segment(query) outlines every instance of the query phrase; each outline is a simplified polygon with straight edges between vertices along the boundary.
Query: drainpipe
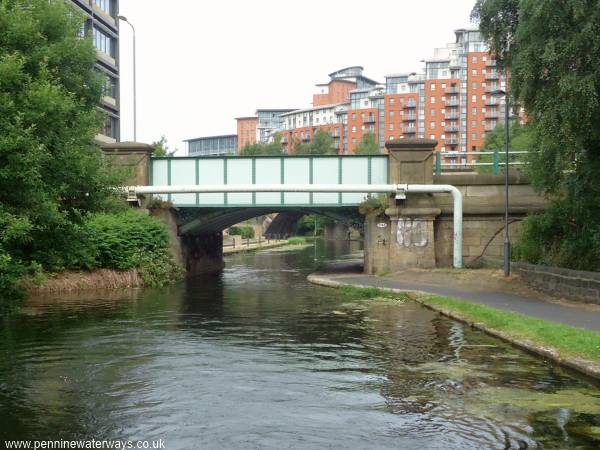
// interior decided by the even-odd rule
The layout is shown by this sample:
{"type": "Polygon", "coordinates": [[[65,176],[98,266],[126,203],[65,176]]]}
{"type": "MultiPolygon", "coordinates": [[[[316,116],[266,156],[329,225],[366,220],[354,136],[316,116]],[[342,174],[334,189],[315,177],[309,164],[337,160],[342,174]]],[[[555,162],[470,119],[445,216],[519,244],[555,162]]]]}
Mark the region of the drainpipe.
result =
{"type": "Polygon", "coordinates": [[[129,198],[135,198],[141,194],[172,194],[195,193],[242,193],[265,192],[342,193],[395,193],[397,199],[405,198],[405,193],[448,193],[452,195],[454,204],[453,213],[454,234],[453,239],[453,267],[462,269],[462,238],[463,204],[461,192],[455,187],[451,185],[407,184],[373,184],[369,185],[353,184],[268,184],[262,185],[250,184],[209,185],[131,186],[122,190],[129,194],[129,198]]]}

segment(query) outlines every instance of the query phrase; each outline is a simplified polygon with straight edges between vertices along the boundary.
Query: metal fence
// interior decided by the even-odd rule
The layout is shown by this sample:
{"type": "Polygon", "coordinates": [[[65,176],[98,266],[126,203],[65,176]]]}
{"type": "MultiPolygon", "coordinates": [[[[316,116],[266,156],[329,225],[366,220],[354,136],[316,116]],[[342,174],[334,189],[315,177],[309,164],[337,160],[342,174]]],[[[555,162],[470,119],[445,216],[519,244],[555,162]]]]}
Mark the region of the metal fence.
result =
{"type": "Polygon", "coordinates": [[[283,235],[276,235],[275,237],[271,238],[262,237],[262,236],[257,239],[246,238],[241,240],[241,242],[236,243],[235,239],[228,243],[223,243],[223,248],[238,248],[249,247],[252,245],[261,245],[265,244],[276,243],[286,240],[283,235]]]}
{"type": "MultiPolygon", "coordinates": [[[[439,175],[446,171],[460,169],[476,170],[479,168],[489,168],[491,174],[498,175],[506,164],[505,150],[492,150],[494,151],[458,152],[435,152],[435,174],[439,175]]],[[[510,150],[508,165],[519,167],[527,165],[527,151],[510,150]]]]}

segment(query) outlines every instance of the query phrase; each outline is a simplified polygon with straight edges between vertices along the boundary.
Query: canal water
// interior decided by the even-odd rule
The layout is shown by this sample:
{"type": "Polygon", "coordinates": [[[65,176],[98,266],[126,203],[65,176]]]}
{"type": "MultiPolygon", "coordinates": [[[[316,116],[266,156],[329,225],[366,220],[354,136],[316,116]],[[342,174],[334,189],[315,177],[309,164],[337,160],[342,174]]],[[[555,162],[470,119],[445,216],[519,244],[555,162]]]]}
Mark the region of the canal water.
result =
{"type": "Polygon", "coordinates": [[[358,250],[352,243],[320,243],[316,252],[313,247],[296,250],[275,249],[227,258],[227,269],[219,276],[191,279],[177,286],[156,290],[92,293],[30,300],[19,314],[0,322],[0,445],[6,439],[101,439],[164,440],[168,449],[339,449],[435,449],[600,448],[600,391],[592,383],[410,302],[352,300],[335,290],[310,285],[305,278],[318,264],[342,258],[358,250]]]}

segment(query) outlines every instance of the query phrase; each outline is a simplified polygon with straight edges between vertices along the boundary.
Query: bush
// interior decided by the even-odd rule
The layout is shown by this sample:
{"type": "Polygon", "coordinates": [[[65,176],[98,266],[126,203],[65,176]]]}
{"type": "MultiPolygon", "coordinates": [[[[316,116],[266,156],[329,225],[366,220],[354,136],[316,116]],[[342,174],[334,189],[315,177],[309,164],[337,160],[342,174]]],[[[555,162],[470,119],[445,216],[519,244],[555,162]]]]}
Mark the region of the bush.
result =
{"type": "Polygon", "coordinates": [[[365,216],[378,216],[384,213],[389,206],[390,202],[388,196],[384,194],[379,194],[374,196],[370,195],[359,205],[359,213],[365,216]]]}
{"type": "Polygon", "coordinates": [[[242,237],[244,239],[250,239],[255,237],[255,231],[253,227],[247,226],[233,226],[229,228],[228,233],[230,236],[233,235],[238,235],[242,237]]]}
{"type": "Polygon", "coordinates": [[[595,211],[589,211],[582,221],[582,212],[572,210],[580,208],[573,202],[554,202],[543,213],[531,215],[522,222],[519,240],[513,251],[513,258],[535,264],[569,268],[577,270],[600,271],[600,223],[595,216],[595,211]]]}
{"type": "Polygon", "coordinates": [[[294,236],[294,237],[289,238],[287,242],[292,245],[299,245],[304,244],[307,242],[306,238],[298,236],[294,236]]]}
{"type": "Polygon", "coordinates": [[[122,213],[116,214],[103,213],[92,215],[86,223],[91,238],[91,242],[96,251],[95,267],[122,269],[130,269],[139,265],[141,255],[153,254],[168,248],[169,244],[169,238],[164,225],[154,218],[137,212],[133,210],[128,210],[122,213]]]}

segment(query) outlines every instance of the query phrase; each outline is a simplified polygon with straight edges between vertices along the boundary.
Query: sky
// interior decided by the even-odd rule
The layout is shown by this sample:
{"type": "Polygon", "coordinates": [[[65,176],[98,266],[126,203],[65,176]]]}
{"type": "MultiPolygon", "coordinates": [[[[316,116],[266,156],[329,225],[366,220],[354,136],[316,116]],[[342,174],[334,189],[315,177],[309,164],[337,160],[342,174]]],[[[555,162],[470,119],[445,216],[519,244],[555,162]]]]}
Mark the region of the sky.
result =
{"type": "MultiPolygon", "coordinates": [[[[327,82],[329,73],[345,67],[359,65],[364,67],[364,75],[383,83],[387,74],[405,72],[420,72],[423,67],[422,60],[433,56],[433,49],[454,41],[454,30],[473,26],[469,16],[475,0],[295,0],[171,0],[167,1],[120,0],[120,13],[135,26],[137,50],[137,141],[151,143],[165,135],[171,150],[178,149],[178,155],[185,155],[184,140],[204,136],[236,133],[235,117],[254,115],[256,109],[310,107],[316,84],[327,82]]],[[[121,24],[120,39],[121,83],[121,141],[133,140],[133,82],[132,31],[126,24],[121,24]]]]}

